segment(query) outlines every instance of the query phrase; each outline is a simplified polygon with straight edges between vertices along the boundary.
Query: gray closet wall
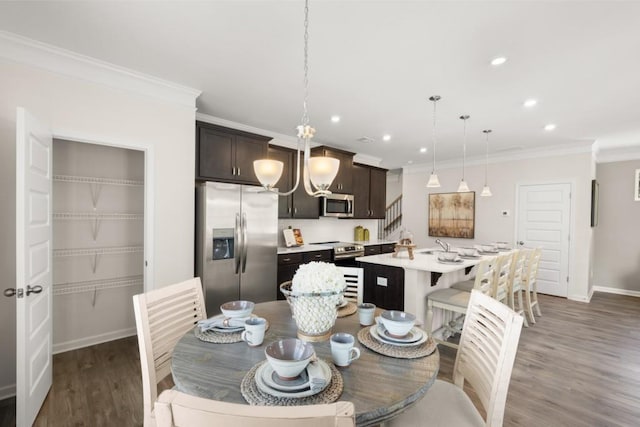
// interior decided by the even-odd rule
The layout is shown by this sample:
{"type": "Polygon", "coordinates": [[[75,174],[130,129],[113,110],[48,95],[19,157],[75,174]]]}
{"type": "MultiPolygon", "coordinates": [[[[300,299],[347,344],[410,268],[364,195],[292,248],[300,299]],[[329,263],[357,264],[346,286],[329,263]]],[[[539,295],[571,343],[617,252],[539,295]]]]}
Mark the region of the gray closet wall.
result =
{"type": "Polygon", "coordinates": [[[53,149],[53,310],[54,352],[66,351],[135,334],[135,323],[132,305],[132,295],[143,292],[144,192],[144,152],[61,140],[54,140],[53,149]]]}

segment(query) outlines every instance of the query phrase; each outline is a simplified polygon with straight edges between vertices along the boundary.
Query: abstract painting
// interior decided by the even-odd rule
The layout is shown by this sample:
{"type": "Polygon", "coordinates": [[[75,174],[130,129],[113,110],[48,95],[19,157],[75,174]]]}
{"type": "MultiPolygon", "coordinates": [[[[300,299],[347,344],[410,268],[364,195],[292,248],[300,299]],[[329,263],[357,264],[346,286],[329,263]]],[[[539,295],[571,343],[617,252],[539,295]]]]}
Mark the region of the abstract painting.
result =
{"type": "Polygon", "coordinates": [[[429,217],[428,222],[429,236],[438,237],[467,238],[473,240],[475,229],[475,192],[469,192],[459,193],[435,193],[429,194],[429,217]]]}

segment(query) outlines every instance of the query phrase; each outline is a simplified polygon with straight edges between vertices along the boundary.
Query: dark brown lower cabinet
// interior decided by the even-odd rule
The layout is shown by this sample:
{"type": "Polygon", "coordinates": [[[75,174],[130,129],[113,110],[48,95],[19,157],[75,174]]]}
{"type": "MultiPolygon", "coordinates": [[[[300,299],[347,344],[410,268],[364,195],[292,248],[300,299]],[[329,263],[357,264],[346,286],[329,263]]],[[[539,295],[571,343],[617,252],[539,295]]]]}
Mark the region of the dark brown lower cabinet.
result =
{"type": "Polygon", "coordinates": [[[364,291],[363,298],[364,302],[370,302],[381,308],[391,310],[404,310],[404,269],[399,267],[393,267],[367,263],[359,263],[364,270],[364,291]]]}
{"type": "Polygon", "coordinates": [[[300,265],[308,262],[315,261],[331,262],[332,256],[331,250],[321,250],[317,251],[312,251],[278,255],[277,282],[277,299],[282,300],[286,299],[280,291],[280,284],[292,280],[295,273],[300,265]]]}

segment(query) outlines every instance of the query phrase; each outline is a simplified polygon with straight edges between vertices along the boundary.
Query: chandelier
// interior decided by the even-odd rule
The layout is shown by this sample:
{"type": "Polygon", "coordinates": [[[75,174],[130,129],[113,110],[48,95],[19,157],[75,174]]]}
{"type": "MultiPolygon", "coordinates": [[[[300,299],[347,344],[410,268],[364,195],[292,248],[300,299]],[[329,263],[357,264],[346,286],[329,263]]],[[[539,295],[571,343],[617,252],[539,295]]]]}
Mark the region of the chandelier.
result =
{"type": "Polygon", "coordinates": [[[339,168],[339,159],[327,157],[310,157],[310,142],[315,133],[315,129],[309,125],[309,121],[307,105],[308,93],[308,35],[309,13],[308,0],[305,0],[304,17],[304,91],[302,124],[297,127],[297,154],[296,181],[292,189],[287,192],[280,192],[274,187],[282,175],[284,163],[273,159],[263,159],[254,161],[254,173],[264,188],[281,196],[291,195],[297,189],[300,182],[301,168],[301,151],[303,151],[303,184],[306,192],[315,197],[331,194],[329,188],[336,176],[339,168]]]}

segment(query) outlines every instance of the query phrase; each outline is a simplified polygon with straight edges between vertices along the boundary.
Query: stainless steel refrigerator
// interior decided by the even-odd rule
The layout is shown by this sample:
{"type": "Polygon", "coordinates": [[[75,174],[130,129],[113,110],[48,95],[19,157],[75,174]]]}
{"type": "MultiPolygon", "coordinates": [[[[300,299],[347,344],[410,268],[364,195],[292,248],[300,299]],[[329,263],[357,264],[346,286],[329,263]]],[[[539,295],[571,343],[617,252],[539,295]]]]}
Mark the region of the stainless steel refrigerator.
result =
{"type": "Polygon", "coordinates": [[[196,192],[196,275],[201,277],[208,316],[220,312],[220,305],[225,302],[239,299],[260,302],[276,300],[277,260],[278,196],[265,191],[262,187],[213,182],[197,183],[196,192]]]}

